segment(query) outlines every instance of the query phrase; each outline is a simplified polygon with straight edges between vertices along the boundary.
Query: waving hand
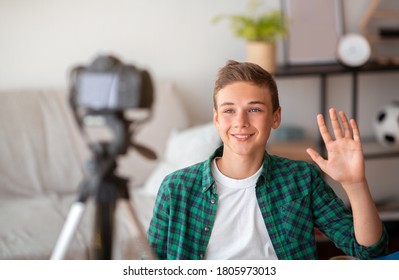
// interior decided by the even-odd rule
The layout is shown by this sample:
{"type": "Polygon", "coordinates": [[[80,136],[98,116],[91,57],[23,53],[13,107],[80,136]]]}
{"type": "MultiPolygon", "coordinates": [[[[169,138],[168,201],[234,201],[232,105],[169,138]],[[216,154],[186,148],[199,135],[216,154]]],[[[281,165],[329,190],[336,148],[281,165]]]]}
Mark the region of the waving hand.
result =
{"type": "Polygon", "coordinates": [[[332,136],[325,123],[324,117],[320,114],[317,117],[317,121],[321,135],[326,147],[327,153],[327,159],[324,159],[319,153],[312,149],[308,149],[307,152],[320,168],[333,179],[341,183],[344,187],[348,185],[360,183],[365,180],[365,170],[363,153],[359,130],[356,121],[352,119],[349,122],[344,112],[339,112],[339,118],[342,124],[340,124],[336,110],[332,108],[329,111],[333,133],[335,137],[332,136]]]}

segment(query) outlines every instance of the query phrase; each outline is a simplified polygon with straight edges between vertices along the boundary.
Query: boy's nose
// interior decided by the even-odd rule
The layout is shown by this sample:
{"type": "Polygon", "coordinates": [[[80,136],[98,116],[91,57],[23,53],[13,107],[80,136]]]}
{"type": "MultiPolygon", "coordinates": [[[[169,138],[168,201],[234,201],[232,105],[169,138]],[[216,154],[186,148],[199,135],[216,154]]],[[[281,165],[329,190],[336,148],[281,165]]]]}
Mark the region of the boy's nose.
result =
{"type": "Polygon", "coordinates": [[[248,117],[246,113],[244,112],[238,112],[236,116],[234,125],[236,128],[247,127],[249,126],[248,119],[248,117]]]}

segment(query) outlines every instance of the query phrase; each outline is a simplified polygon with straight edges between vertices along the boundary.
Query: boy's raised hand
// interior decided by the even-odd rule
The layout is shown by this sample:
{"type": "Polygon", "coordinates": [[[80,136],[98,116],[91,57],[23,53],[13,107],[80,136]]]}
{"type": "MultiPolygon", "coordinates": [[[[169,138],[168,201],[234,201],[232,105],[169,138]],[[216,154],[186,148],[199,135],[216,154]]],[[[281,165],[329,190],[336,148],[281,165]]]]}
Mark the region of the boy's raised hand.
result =
{"type": "Polygon", "coordinates": [[[306,150],[307,152],[313,160],[321,169],[323,171],[333,179],[341,183],[344,187],[364,182],[365,178],[365,168],[362,147],[359,130],[356,121],[352,119],[349,122],[344,112],[339,112],[339,117],[343,126],[340,124],[336,110],[333,107],[329,112],[333,132],[335,137],[333,138],[325,123],[323,115],[319,114],[317,117],[317,121],[321,135],[326,147],[327,153],[327,159],[325,159],[316,151],[310,148],[306,150]]]}

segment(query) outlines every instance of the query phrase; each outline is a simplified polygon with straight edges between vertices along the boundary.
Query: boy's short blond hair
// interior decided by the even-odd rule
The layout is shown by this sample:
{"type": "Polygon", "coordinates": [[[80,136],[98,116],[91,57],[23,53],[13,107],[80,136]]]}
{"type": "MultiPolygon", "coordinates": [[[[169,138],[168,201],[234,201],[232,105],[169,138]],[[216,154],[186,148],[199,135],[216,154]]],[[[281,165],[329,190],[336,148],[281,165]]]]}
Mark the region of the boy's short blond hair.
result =
{"type": "Polygon", "coordinates": [[[235,82],[250,82],[262,88],[266,88],[270,89],[273,111],[278,109],[280,105],[279,103],[278,90],[276,83],[272,75],[267,71],[258,65],[253,63],[245,62],[241,63],[233,60],[229,60],[224,67],[219,70],[215,83],[214,87],[213,98],[214,104],[214,108],[217,109],[216,98],[218,92],[226,86],[235,82]]]}

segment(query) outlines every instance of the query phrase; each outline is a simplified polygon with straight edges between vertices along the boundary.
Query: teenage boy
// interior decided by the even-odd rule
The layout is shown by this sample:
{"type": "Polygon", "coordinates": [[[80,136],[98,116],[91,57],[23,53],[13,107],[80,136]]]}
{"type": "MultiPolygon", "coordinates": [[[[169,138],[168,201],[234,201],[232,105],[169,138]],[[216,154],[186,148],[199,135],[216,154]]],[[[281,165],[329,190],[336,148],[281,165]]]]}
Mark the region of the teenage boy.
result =
{"type": "Polygon", "coordinates": [[[354,120],[348,121],[343,111],[338,114],[334,108],[329,111],[334,137],[329,133],[322,115],[317,115],[317,123],[327,151],[327,159],[322,158],[316,150],[308,149],[308,153],[321,170],[341,184],[350,200],[351,212],[325,182],[318,168],[313,164],[301,161],[296,161],[268,154],[265,149],[271,130],[279,127],[281,120],[281,111],[276,83],[272,76],[256,64],[230,61],[219,71],[214,88],[213,121],[224,144],[207,160],[167,175],[160,187],[148,233],[149,241],[159,259],[317,259],[314,228],[318,228],[348,255],[363,259],[372,259],[386,254],[387,236],[371,196],[367,183],[361,142],[358,127],[354,120]]]}

